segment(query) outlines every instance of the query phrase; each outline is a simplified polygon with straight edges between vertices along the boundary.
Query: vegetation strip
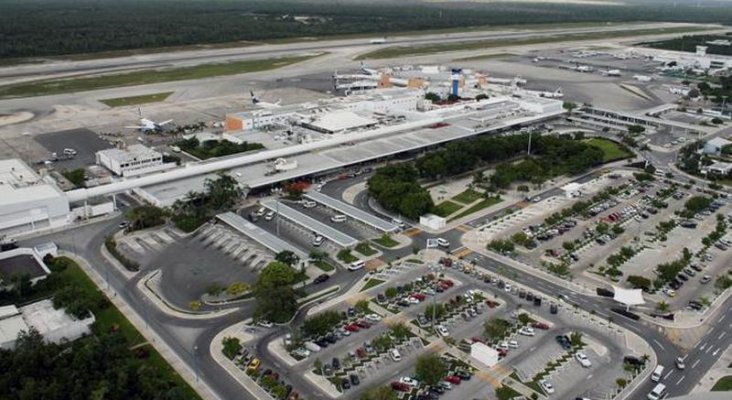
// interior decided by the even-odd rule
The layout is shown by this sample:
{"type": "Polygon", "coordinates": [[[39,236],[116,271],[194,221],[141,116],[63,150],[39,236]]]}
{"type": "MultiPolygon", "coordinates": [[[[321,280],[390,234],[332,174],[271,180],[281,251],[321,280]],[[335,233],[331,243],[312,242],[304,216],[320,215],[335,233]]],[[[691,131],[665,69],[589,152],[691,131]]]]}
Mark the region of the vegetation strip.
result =
{"type": "Polygon", "coordinates": [[[160,102],[164,101],[175,92],[161,92],[159,93],[154,93],[145,95],[135,96],[117,98],[103,99],[98,101],[110,107],[118,107],[151,103],[160,102]]]}

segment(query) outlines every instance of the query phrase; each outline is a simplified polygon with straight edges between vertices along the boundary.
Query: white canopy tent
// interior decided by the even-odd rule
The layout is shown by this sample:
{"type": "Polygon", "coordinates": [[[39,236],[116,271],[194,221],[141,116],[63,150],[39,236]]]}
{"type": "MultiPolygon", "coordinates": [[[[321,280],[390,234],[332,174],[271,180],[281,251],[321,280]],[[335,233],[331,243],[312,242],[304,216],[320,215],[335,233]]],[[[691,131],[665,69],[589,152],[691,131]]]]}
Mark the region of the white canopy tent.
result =
{"type": "Polygon", "coordinates": [[[615,301],[625,305],[627,310],[631,306],[646,304],[643,298],[643,294],[641,289],[625,289],[617,286],[613,286],[614,292],[614,299],[615,301]]]}
{"type": "Polygon", "coordinates": [[[488,367],[492,367],[498,363],[499,356],[498,352],[494,349],[480,342],[476,342],[471,345],[470,355],[474,358],[488,367]]]}

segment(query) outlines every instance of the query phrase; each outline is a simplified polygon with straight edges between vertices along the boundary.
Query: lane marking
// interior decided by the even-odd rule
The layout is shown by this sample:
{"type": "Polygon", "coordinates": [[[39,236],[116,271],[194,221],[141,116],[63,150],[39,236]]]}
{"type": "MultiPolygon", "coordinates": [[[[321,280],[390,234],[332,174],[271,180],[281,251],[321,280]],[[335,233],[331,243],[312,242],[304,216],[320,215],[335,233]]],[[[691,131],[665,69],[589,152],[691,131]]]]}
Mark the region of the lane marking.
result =
{"type": "Polygon", "coordinates": [[[694,368],[699,364],[700,360],[699,358],[698,360],[697,360],[692,364],[692,368],[694,368]]]}
{"type": "Polygon", "coordinates": [[[705,343],[703,344],[700,346],[699,347],[700,352],[702,349],[703,351],[706,346],[706,343],[705,343]]]}
{"type": "Polygon", "coordinates": [[[681,377],[676,383],[677,387],[685,378],[685,376],[686,375],[682,376],[681,377]]]}
{"type": "Polygon", "coordinates": [[[717,348],[717,350],[716,350],[711,354],[714,356],[715,356],[719,353],[720,349],[721,348],[717,348]]]}
{"type": "Polygon", "coordinates": [[[652,340],[661,348],[661,349],[665,351],[665,349],[663,345],[658,341],[655,339],[652,340]]]}
{"type": "Polygon", "coordinates": [[[726,331],[723,331],[718,337],[717,339],[720,340],[726,335],[726,331]]]}
{"type": "Polygon", "coordinates": [[[708,354],[711,349],[712,351],[712,346],[710,345],[704,353],[707,354],[708,354]]]}

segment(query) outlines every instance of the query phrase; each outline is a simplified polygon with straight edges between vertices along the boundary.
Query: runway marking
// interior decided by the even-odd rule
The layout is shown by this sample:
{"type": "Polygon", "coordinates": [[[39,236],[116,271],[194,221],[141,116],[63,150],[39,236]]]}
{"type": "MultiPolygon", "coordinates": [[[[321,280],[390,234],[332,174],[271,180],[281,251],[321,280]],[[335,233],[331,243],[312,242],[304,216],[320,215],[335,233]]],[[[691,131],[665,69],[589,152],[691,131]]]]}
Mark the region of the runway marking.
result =
{"type": "Polygon", "coordinates": [[[703,351],[706,346],[706,343],[705,343],[703,344],[699,347],[700,352],[702,349],[703,351]]]}
{"type": "Polygon", "coordinates": [[[724,314],[718,321],[718,323],[720,323],[726,318],[727,314],[724,314]]]}
{"type": "Polygon", "coordinates": [[[681,377],[676,383],[676,385],[678,385],[685,379],[685,375],[681,377]]]}
{"type": "Polygon", "coordinates": [[[675,370],[670,370],[664,377],[664,379],[667,379],[674,371],[675,370]]]}
{"type": "Polygon", "coordinates": [[[711,349],[712,351],[712,346],[710,345],[705,352],[705,354],[708,354],[711,349]]]}
{"type": "Polygon", "coordinates": [[[718,340],[720,340],[726,335],[726,331],[724,331],[718,336],[718,340]]]}
{"type": "Polygon", "coordinates": [[[700,361],[700,359],[699,359],[692,364],[692,368],[695,368],[698,364],[700,361]]]}
{"type": "Polygon", "coordinates": [[[665,351],[665,349],[663,345],[655,339],[653,339],[653,340],[661,349],[665,351]]]}
{"type": "Polygon", "coordinates": [[[719,353],[720,349],[721,348],[717,348],[717,350],[716,350],[711,354],[714,356],[715,356],[719,353]]]}

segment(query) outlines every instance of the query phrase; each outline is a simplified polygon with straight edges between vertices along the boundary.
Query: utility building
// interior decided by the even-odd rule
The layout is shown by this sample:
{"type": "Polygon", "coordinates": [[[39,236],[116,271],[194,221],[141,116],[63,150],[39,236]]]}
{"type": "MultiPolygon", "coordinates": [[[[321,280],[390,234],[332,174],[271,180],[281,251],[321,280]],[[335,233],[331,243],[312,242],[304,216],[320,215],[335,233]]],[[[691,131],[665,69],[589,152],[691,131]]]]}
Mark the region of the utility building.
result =
{"type": "Polygon", "coordinates": [[[134,176],[168,169],[176,165],[173,163],[164,164],[162,153],[141,145],[132,145],[122,149],[107,149],[96,152],[96,158],[97,164],[102,165],[118,176],[134,176]]]}

